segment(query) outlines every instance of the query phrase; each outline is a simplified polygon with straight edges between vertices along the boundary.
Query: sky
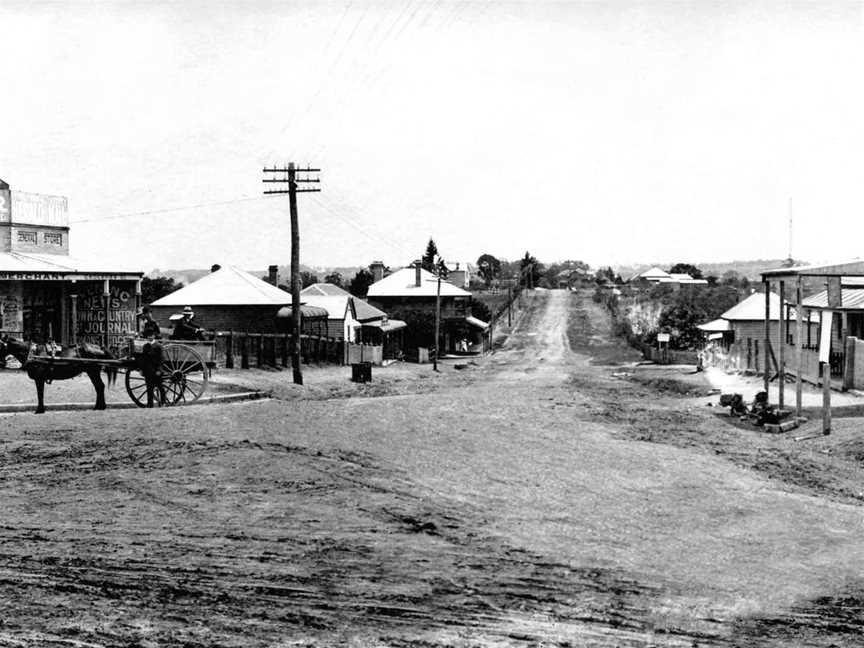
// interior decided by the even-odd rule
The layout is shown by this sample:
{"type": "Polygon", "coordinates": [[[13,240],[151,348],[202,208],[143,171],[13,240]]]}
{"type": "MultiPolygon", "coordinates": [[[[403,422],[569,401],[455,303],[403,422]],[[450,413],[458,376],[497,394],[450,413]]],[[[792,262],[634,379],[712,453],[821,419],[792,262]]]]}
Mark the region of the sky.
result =
{"type": "Polygon", "coordinates": [[[216,262],[257,269],[291,260],[287,196],[263,196],[262,167],[294,163],[320,168],[321,192],[299,195],[301,262],[313,266],[360,266],[377,259],[397,267],[421,256],[431,236],[445,261],[473,261],[483,253],[514,260],[528,251],[543,262],[577,258],[596,265],[786,257],[789,253],[789,219],[792,215],[792,255],[811,262],[859,257],[864,243],[864,83],[864,21],[861,2],[493,2],[473,0],[234,2],[5,2],[0,5],[0,121],[0,176],[14,189],[69,197],[72,255],[140,269],[205,268],[216,262]]]}

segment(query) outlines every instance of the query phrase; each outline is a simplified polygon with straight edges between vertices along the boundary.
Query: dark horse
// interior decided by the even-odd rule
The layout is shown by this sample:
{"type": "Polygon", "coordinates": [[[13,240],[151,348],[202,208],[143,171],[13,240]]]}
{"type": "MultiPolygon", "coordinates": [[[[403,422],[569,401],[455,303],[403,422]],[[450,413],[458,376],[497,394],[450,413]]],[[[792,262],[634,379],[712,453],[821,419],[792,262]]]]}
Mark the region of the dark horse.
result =
{"type": "MultiPolygon", "coordinates": [[[[94,410],[106,410],[105,391],[105,384],[102,379],[101,374],[103,367],[97,364],[83,363],[76,363],[74,359],[109,360],[115,359],[112,354],[98,346],[90,344],[81,344],[74,346],[56,347],[53,356],[61,361],[56,363],[49,359],[31,359],[31,344],[3,335],[0,339],[0,358],[4,358],[10,354],[15,357],[36,385],[38,402],[36,413],[44,413],[44,385],[55,380],[71,379],[83,373],[88,375],[96,391],[96,402],[94,410]]],[[[104,366],[108,384],[112,386],[116,381],[118,370],[116,366],[104,366]]],[[[44,357],[51,355],[51,351],[44,345],[35,345],[36,355],[44,357]]]]}

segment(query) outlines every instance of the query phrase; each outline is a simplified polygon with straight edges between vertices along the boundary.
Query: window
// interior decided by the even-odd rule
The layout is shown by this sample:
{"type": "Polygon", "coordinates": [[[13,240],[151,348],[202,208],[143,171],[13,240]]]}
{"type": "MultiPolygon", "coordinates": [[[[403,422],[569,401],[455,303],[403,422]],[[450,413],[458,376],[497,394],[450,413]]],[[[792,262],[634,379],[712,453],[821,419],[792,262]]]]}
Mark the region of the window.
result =
{"type": "Polygon", "coordinates": [[[37,233],[34,231],[17,231],[17,238],[18,242],[37,244],[37,233]]]}
{"type": "Polygon", "coordinates": [[[62,246],[62,234],[55,232],[44,232],[44,244],[51,245],[62,246]]]}

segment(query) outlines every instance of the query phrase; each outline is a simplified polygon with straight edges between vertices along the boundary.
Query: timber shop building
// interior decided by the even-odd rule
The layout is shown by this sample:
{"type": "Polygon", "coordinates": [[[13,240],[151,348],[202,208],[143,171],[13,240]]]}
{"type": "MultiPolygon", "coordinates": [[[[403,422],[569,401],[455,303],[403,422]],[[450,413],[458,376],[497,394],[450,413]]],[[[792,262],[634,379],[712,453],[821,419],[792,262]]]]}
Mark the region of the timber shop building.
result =
{"type": "Polygon", "coordinates": [[[69,256],[69,224],[67,199],[62,197],[14,191],[0,179],[0,331],[27,340],[42,342],[51,339],[60,343],[90,342],[109,348],[117,348],[125,344],[126,337],[136,332],[136,311],[140,301],[140,289],[143,272],[108,268],[104,262],[76,259],[69,256]]]}

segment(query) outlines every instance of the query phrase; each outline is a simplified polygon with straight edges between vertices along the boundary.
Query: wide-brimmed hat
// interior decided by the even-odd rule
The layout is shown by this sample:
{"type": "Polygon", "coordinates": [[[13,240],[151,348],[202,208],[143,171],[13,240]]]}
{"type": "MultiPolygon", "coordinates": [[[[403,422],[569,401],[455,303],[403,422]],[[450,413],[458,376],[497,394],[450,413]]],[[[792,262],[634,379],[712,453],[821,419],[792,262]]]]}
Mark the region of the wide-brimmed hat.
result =
{"type": "Polygon", "coordinates": [[[187,315],[194,316],[194,312],[190,306],[185,306],[182,311],[184,315],[187,315]]]}

